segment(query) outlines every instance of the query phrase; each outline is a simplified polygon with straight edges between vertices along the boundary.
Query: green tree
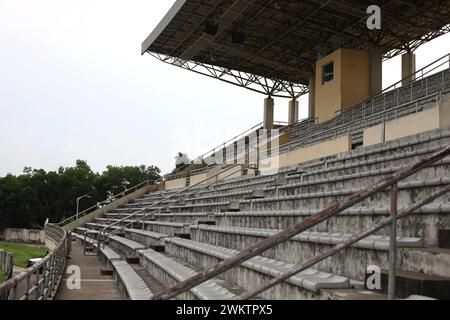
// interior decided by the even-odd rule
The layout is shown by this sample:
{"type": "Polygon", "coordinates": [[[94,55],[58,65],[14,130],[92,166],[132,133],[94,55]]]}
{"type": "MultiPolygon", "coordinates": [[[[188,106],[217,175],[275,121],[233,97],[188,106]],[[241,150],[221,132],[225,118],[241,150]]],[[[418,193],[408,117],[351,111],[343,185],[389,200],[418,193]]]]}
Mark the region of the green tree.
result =
{"type": "Polygon", "coordinates": [[[37,170],[30,167],[24,167],[23,174],[16,176],[9,174],[4,177],[0,177],[0,229],[8,227],[19,227],[30,228],[42,226],[46,218],[56,222],[75,213],[76,199],[79,195],[89,194],[90,198],[81,200],[80,210],[93,206],[114,195],[123,192],[128,188],[146,180],[161,180],[160,169],[155,166],[128,166],[122,167],[110,166],[101,174],[93,172],[85,160],[77,160],[75,167],[61,167],[56,171],[37,170]]]}

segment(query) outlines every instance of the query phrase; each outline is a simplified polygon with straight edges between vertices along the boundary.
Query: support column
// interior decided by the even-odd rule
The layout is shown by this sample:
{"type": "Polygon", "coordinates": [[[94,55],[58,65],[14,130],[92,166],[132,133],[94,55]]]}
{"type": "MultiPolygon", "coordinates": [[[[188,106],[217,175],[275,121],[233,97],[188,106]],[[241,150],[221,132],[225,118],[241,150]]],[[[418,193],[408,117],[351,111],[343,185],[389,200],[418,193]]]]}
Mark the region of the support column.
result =
{"type": "Polygon", "coordinates": [[[315,118],[315,96],[316,92],[315,91],[316,85],[315,73],[312,78],[309,81],[309,99],[308,114],[308,118],[315,118]]]}
{"type": "Polygon", "coordinates": [[[415,80],[415,75],[411,75],[416,71],[416,58],[415,54],[411,52],[408,52],[402,55],[402,85],[406,85],[415,80]]]}
{"type": "Polygon", "coordinates": [[[299,118],[299,103],[296,99],[292,99],[294,100],[289,101],[288,121],[288,123],[289,125],[297,123],[299,118]]]}
{"type": "Polygon", "coordinates": [[[273,98],[269,97],[264,100],[264,114],[263,125],[264,129],[272,130],[273,129],[274,115],[274,102],[273,98]]]}
{"type": "Polygon", "coordinates": [[[379,48],[375,48],[377,49],[373,49],[370,53],[371,64],[370,71],[370,95],[372,96],[377,94],[381,92],[382,90],[382,62],[383,50],[379,48]]]}

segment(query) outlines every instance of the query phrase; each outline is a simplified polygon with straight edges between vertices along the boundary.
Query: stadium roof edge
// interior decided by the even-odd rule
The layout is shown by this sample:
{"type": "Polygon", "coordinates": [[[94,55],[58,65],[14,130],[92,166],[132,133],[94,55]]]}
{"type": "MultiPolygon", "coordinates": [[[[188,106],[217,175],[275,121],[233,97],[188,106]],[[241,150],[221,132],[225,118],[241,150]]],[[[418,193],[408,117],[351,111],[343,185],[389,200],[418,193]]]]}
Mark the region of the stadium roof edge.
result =
{"type": "Polygon", "coordinates": [[[175,2],[167,13],[151,33],[144,41],[141,48],[141,55],[144,55],[153,43],[161,34],[167,27],[183,6],[188,0],[176,0],[175,2]]]}
{"type": "Polygon", "coordinates": [[[437,37],[450,31],[450,0],[436,0],[422,1],[420,6],[413,1],[377,0],[331,0],[327,1],[313,0],[298,1],[294,0],[176,0],[170,9],[142,44],[141,54],[147,53],[165,63],[274,97],[296,98],[309,91],[309,85],[315,76],[317,59],[340,48],[369,51],[374,49],[383,52],[385,60],[407,52],[413,52],[421,45],[437,37]],[[368,18],[367,8],[369,4],[378,4],[382,13],[382,29],[368,29],[366,22],[368,18]]]}

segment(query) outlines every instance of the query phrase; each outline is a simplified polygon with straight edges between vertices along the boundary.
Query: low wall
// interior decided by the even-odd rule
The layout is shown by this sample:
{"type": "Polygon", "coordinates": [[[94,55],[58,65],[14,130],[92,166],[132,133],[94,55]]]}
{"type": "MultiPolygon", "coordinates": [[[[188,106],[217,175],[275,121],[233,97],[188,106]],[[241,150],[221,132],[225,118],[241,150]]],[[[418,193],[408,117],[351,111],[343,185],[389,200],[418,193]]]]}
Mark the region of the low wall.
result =
{"type": "Polygon", "coordinates": [[[278,157],[272,157],[260,160],[260,172],[272,172],[282,168],[301,163],[312,160],[326,157],[344,152],[350,151],[352,147],[351,138],[349,134],[335,139],[316,144],[289,152],[280,154],[278,157]]]}
{"type": "Polygon", "coordinates": [[[145,194],[151,191],[155,191],[155,186],[151,185],[147,185],[107,205],[68,224],[64,226],[64,229],[69,232],[82,225],[102,216],[106,213],[116,209],[120,206],[128,203],[131,201],[141,197],[145,194]]]}
{"type": "MultiPolygon", "coordinates": [[[[190,186],[195,185],[206,179],[207,179],[207,172],[191,176],[190,179],[190,186]]],[[[207,183],[205,182],[203,182],[202,185],[207,183]]]]}
{"type": "Polygon", "coordinates": [[[184,188],[186,185],[186,178],[180,178],[178,179],[165,181],[165,190],[174,190],[184,188]]]}
{"type": "Polygon", "coordinates": [[[3,241],[13,242],[36,243],[45,244],[45,230],[29,229],[12,228],[8,228],[3,231],[2,235],[3,241]]]}
{"type": "Polygon", "coordinates": [[[370,127],[364,130],[363,146],[368,146],[381,143],[383,142],[383,128],[385,141],[390,141],[409,136],[436,129],[450,127],[450,98],[448,98],[443,100],[436,106],[426,110],[386,122],[384,126],[381,124],[370,127]]]}

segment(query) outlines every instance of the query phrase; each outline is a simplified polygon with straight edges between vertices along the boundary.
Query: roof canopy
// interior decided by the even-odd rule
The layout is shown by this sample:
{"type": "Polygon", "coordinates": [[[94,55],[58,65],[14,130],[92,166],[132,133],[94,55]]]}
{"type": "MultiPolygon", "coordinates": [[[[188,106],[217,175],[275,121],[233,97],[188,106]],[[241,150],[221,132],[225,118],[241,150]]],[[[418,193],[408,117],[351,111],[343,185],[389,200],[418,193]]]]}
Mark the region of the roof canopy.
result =
{"type": "Polygon", "coordinates": [[[450,1],[434,0],[410,1],[406,0],[370,1],[358,0],[218,0],[177,0],[171,9],[142,45],[142,54],[147,52],[167,63],[216,78],[260,92],[275,96],[298,96],[308,91],[309,80],[312,76],[317,58],[319,53],[326,54],[339,48],[368,49],[379,47],[386,53],[385,57],[389,58],[408,50],[413,50],[425,42],[429,41],[449,31],[450,13],[450,1]],[[374,3],[381,8],[382,22],[381,30],[368,30],[366,23],[368,17],[367,8],[374,3]]]}

